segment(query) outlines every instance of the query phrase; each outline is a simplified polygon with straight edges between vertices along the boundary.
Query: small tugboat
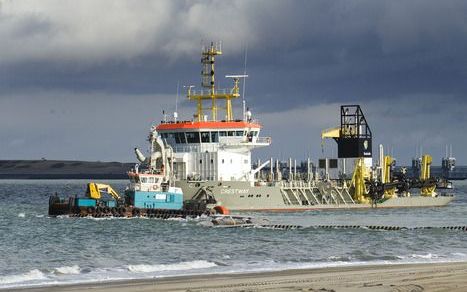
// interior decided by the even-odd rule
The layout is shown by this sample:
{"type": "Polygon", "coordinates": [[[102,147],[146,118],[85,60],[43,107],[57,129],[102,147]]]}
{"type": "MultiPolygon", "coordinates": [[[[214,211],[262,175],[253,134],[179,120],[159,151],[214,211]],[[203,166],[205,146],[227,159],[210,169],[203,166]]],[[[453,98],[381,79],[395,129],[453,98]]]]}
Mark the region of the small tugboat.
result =
{"type": "Polygon", "coordinates": [[[192,203],[189,210],[184,204],[183,199],[183,194],[180,188],[167,185],[163,181],[163,177],[159,175],[149,174],[142,174],[131,172],[130,175],[132,181],[127,188],[123,197],[118,194],[110,185],[91,182],[87,184],[87,190],[84,196],[73,196],[66,198],[60,198],[56,193],[49,198],[49,210],[48,215],[53,216],[66,215],[74,217],[85,217],[89,216],[98,218],[103,217],[152,217],[163,218],[195,216],[199,216],[205,213],[207,214],[205,205],[197,204],[198,208],[194,208],[192,203]],[[198,206],[204,206],[201,210],[198,206]]]}

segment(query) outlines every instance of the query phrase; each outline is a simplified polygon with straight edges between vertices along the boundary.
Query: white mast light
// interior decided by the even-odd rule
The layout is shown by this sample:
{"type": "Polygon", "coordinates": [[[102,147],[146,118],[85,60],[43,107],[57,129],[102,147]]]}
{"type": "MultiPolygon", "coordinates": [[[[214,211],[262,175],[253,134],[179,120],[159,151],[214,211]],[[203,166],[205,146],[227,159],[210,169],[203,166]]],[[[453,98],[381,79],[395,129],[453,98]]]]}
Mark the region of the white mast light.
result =
{"type": "Polygon", "coordinates": [[[244,74],[242,75],[225,75],[226,78],[244,78],[248,77],[248,75],[244,74]]]}

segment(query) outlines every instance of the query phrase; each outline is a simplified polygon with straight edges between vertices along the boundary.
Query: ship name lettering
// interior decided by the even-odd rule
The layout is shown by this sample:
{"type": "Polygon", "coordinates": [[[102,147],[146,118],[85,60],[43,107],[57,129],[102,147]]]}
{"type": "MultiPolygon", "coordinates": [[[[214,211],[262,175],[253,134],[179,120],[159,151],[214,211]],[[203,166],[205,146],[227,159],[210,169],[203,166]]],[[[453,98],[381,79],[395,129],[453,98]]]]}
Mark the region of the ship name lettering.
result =
{"type": "Polygon", "coordinates": [[[221,189],[221,194],[246,194],[248,193],[248,189],[221,189]]]}

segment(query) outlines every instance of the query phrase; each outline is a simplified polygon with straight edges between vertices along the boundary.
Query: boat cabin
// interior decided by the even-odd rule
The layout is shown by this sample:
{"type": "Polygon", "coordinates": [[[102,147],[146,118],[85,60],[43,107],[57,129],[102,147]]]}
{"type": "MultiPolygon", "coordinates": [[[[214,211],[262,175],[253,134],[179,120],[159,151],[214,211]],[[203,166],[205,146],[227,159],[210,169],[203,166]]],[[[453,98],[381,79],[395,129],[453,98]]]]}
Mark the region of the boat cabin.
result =
{"type": "Polygon", "coordinates": [[[165,180],[164,175],[160,174],[142,173],[135,172],[131,170],[128,174],[130,181],[129,190],[134,191],[165,191],[168,189],[168,185],[165,180]]]}

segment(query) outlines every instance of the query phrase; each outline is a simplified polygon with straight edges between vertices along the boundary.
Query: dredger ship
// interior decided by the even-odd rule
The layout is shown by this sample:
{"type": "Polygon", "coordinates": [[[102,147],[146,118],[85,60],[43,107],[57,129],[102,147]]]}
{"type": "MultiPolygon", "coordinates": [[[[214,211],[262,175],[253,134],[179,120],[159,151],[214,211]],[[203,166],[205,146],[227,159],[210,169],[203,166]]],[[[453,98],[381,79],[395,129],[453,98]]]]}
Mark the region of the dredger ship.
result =
{"type": "MultiPolygon", "coordinates": [[[[308,161],[307,173],[299,175],[293,172],[291,167],[286,179],[284,179],[277,160],[271,159],[254,167],[252,161],[252,151],[271,144],[271,138],[260,136],[262,126],[253,116],[243,101],[242,119],[235,119],[232,102],[240,97],[240,81],[245,75],[227,75],[233,82],[233,87],[228,89],[217,89],[215,81],[215,60],[222,54],[221,45],[212,43],[202,49],[201,90],[195,90],[192,85],[187,87],[187,98],[196,104],[196,112],[190,120],[179,120],[176,111],[170,120],[165,114],[161,123],[152,127],[149,134],[150,152],[146,158],[140,150],[134,148],[140,164],[138,168],[150,173],[163,173],[171,177],[177,187],[183,190],[184,201],[204,201],[234,211],[294,211],[314,209],[345,209],[379,207],[425,207],[444,206],[453,200],[453,196],[436,194],[436,182],[430,175],[431,156],[424,154],[420,176],[415,179],[409,179],[404,172],[393,173],[393,157],[384,156],[381,148],[378,165],[373,166],[372,154],[372,133],[361,108],[357,105],[340,106],[340,126],[322,132],[322,139],[332,139],[337,142],[338,152],[338,159],[355,163],[351,179],[330,179],[327,175],[319,176],[308,161]]],[[[326,168],[332,160],[325,160],[326,168]]]]}

